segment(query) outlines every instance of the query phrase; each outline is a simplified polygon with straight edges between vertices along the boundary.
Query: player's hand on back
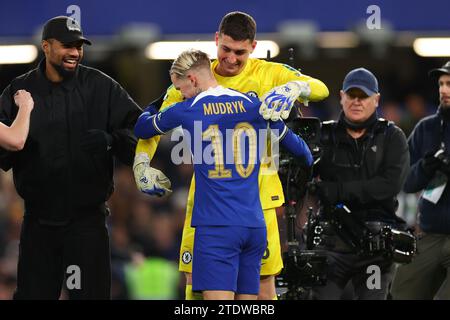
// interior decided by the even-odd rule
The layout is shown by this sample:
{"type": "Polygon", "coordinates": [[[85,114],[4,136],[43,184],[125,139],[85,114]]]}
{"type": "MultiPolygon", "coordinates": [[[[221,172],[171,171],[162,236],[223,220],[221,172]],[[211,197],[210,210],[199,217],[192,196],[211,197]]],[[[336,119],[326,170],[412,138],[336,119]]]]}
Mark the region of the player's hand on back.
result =
{"type": "Polygon", "coordinates": [[[308,98],[311,92],[311,90],[308,83],[303,81],[291,81],[284,85],[273,88],[261,98],[262,103],[259,111],[264,119],[275,121],[282,119],[287,119],[295,101],[300,97],[304,102],[305,105],[307,105],[308,98]]]}

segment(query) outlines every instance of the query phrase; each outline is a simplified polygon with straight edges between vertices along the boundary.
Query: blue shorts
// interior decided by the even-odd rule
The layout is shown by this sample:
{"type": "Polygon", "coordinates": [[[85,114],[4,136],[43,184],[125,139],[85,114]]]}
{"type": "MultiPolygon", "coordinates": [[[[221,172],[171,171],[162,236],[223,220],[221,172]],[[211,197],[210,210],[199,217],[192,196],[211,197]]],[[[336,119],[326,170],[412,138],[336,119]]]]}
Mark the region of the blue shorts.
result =
{"type": "Polygon", "coordinates": [[[267,244],[266,228],[253,228],[237,226],[196,226],[195,231],[192,282],[194,291],[215,290],[232,291],[238,294],[258,294],[259,290],[261,261],[267,244]]]}

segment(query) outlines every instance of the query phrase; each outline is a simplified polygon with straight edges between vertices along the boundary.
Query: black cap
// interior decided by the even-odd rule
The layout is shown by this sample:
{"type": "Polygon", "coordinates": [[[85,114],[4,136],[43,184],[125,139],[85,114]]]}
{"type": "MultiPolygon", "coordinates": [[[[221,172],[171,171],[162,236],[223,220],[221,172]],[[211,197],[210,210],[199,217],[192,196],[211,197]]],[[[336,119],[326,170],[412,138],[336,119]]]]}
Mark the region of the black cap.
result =
{"type": "Polygon", "coordinates": [[[44,26],[42,36],[42,40],[55,39],[59,41],[64,44],[75,42],[80,40],[89,45],[91,45],[91,42],[83,36],[82,30],[80,26],[76,20],[72,18],[64,16],[59,16],[51,19],[46,22],[44,26]]]}
{"type": "Polygon", "coordinates": [[[446,74],[450,75],[450,61],[449,61],[440,68],[433,69],[429,71],[429,76],[433,78],[436,78],[442,75],[442,74],[446,74]]]}
{"type": "Polygon", "coordinates": [[[356,68],[358,69],[351,70],[346,76],[343,82],[343,86],[342,90],[345,92],[352,88],[358,88],[365,92],[368,96],[372,96],[374,94],[378,93],[378,82],[376,78],[373,73],[368,70],[364,68],[356,68]]]}

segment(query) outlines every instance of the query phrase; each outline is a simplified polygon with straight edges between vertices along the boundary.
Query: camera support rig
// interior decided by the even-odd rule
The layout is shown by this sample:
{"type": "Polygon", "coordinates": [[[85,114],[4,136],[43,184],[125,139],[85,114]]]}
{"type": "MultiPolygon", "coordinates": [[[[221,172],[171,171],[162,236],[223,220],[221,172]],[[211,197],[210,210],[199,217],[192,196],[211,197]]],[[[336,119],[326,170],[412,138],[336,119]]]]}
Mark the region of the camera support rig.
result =
{"type": "MultiPolygon", "coordinates": [[[[287,291],[279,298],[289,300],[295,300],[308,299],[312,287],[326,284],[326,273],[327,261],[326,256],[323,252],[316,250],[302,250],[299,242],[296,238],[296,232],[297,208],[303,201],[306,194],[307,184],[311,177],[311,168],[309,168],[300,160],[281,150],[280,155],[280,164],[279,175],[282,182],[285,198],[285,215],[287,219],[287,241],[288,247],[283,258],[285,267],[281,273],[277,278],[277,286],[287,288],[287,291]]],[[[295,118],[286,123],[293,132],[299,135],[304,139],[311,151],[315,160],[320,156],[320,150],[319,146],[320,138],[320,120],[317,118],[295,118]]]]}

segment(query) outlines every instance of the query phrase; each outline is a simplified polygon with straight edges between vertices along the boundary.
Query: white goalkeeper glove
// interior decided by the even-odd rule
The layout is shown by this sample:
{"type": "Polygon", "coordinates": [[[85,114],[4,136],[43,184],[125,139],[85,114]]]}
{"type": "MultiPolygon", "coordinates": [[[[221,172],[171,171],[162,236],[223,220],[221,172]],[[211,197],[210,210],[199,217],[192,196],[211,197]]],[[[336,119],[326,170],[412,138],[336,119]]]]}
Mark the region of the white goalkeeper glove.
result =
{"type": "Polygon", "coordinates": [[[161,197],[172,193],[171,186],[171,182],[161,171],[151,167],[149,157],[146,153],[142,152],[137,154],[134,159],[133,170],[136,184],[138,189],[142,192],[151,195],[155,195],[161,197]]]}
{"type": "Polygon", "coordinates": [[[311,90],[309,84],[304,81],[292,81],[281,86],[275,87],[264,95],[261,99],[262,103],[259,111],[265,120],[269,120],[276,121],[282,119],[287,119],[294,103],[299,97],[303,100],[305,105],[307,105],[311,90]]]}

